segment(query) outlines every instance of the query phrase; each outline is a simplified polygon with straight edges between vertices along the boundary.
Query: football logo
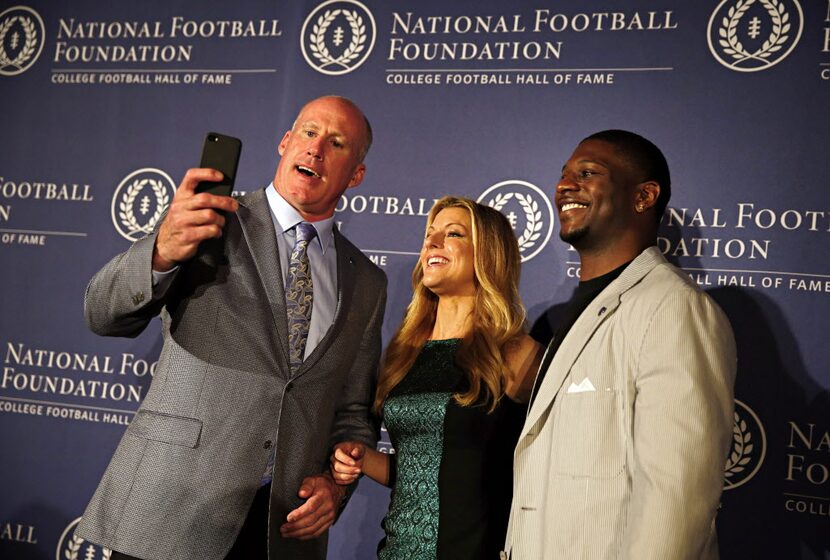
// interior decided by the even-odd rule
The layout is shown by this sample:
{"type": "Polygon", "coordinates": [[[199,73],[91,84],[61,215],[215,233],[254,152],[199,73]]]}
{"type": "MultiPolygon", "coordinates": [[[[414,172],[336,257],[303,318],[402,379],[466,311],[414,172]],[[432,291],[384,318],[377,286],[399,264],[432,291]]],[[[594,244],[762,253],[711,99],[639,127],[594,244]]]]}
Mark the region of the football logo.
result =
{"type": "Polygon", "coordinates": [[[485,204],[503,213],[509,220],[517,235],[522,262],[526,262],[535,256],[542,250],[549,240],[553,229],[554,215],[550,201],[541,189],[530,183],[518,180],[509,180],[501,182],[490,187],[478,198],[477,202],[485,204]]]}
{"type": "Polygon", "coordinates": [[[723,65],[732,70],[740,72],[754,72],[768,69],[784,59],[791,53],[800,39],[803,27],[803,13],[797,0],[723,0],[713,12],[708,25],[707,37],[710,50],[714,57],[723,65]]]}
{"type": "Polygon", "coordinates": [[[0,75],[10,76],[22,73],[29,69],[36,61],[40,55],[44,46],[45,28],[42,20],[38,13],[28,7],[20,6],[15,6],[0,13],[0,75]]]}
{"type": "Polygon", "coordinates": [[[111,206],[113,224],[118,232],[126,239],[133,242],[152,232],[155,227],[163,216],[176,189],[175,184],[169,175],[159,169],[149,168],[144,168],[136,171],[127,176],[119,185],[114,193],[111,206]]]}
{"type": "Polygon", "coordinates": [[[301,48],[304,58],[311,67],[324,74],[333,75],[341,75],[351,72],[365,62],[372,50],[376,39],[376,26],[373,16],[366,6],[356,0],[330,0],[321,4],[311,12],[304,22],[301,34],[301,48]]]}

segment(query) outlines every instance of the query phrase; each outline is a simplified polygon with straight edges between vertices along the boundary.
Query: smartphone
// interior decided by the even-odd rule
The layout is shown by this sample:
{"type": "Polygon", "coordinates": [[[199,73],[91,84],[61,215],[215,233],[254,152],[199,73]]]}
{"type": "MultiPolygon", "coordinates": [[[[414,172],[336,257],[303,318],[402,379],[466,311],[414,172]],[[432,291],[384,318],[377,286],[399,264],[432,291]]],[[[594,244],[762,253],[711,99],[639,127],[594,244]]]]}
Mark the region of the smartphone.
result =
{"type": "Polygon", "coordinates": [[[206,192],[217,195],[230,196],[233,190],[238,163],[241,151],[241,139],[213,132],[209,132],[205,138],[201,158],[200,167],[215,169],[223,173],[224,177],[220,182],[206,181],[200,182],[195,189],[196,193],[206,192]]]}

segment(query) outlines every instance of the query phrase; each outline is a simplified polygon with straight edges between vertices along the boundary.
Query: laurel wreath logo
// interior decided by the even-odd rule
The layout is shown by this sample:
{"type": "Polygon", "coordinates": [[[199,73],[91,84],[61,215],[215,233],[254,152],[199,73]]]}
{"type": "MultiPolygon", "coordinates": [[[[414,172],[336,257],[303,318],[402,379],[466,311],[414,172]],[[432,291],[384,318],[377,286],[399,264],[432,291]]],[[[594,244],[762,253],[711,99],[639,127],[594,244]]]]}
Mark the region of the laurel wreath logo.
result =
{"type": "Polygon", "coordinates": [[[524,229],[518,240],[520,252],[532,247],[541,235],[541,231],[543,226],[542,219],[542,214],[536,201],[529,195],[525,195],[521,193],[502,193],[496,195],[494,198],[488,201],[488,205],[499,211],[504,207],[507,202],[515,196],[525,214],[526,224],[524,229]]]}
{"type": "Polygon", "coordinates": [[[751,461],[754,444],[751,442],[752,438],[752,433],[748,430],[746,422],[735,412],[734,414],[733,437],[733,447],[725,467],[725,474],[726,482],[730,483],[733,476],[744,471],[747,464],[751,461]]]}
{"type": "MultiPolygon", "coordinates": [[[[67,547],[64,551],[64,556],[66,560],[78,560],[81,544],[85,542],[83,539],[73,534],[72,539],[67,543],[67,547]]],[[[109,548],[102,548],[102,560],[110,560],[112,552],[109,548]]]]}
{"type": "Polygon", "coordinates": [[[310,43],[309,47],[313,55],[321,64],[321,69],[331,65],[337,65],[347,70],[350,63],[359,57],[364,49],[367,38],[366,29],[363,19],[356,10],[351,12],[345,9],[326,10],[317,20],[309,36],[310,43]],[[342,14],[350,25],[351,35],[350,44],[339,57],[334,58],[325,43],[326,32],[337,17],[342,14]]]}
{"type": "Polygon", "coordinates": [[[118,214],[122,224],[126,227],[130,236],[139,233],[151,233],[166,209],[170,198],[166,188],[160,180],[145,178],[146,179],[136,180],[131,183],[126,192],[119,205],[119,212],[118,214]],[[153,214],[144,226],[140,225],[137,220],[133,209],[134,203],[139,193],[148,185],[151,187],[156,197],[156,208],[153,214]]]}
{"type": "Polygon", "coordinates": [[[789,38],[788,34],[791,28],[790,17],[783,4],[780,0],[760,0],[770,17],[772,24],[770,35],[764,42],[759,49],[751,54],[746,50],[737,37],[738,24],[750,7],[757,0],[739,0],[737,4],[731,7],[722,19],[721,25],[718,29],[719,43],[725,53],[734,59],[734,65],[747,60],[754,60],[766,65],[772,64],[768,59],[774,53],[782,49],[789,38]]]}
{"type": "Polygon", "coordinates": [[[35,51],[37,44],[38,36],[34,21],[26,16],[12,16],[0,25],[0,67],[13,66],[19,69],[31,58],[35,51]],[[14,59],[10,59],[4,47],[4,41],[8,32],[17,20],[20,21],[25,37],[25,41],[23,46],[20,51],[14,59]]]}

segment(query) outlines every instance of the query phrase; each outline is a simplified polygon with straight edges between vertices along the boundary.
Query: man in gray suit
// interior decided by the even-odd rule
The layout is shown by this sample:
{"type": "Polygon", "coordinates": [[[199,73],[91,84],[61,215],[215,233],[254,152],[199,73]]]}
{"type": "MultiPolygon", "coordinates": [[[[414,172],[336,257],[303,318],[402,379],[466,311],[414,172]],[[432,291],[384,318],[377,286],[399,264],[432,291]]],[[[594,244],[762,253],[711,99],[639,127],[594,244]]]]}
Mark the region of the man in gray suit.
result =
{"type": "Polygon", "coordinates": [[[324,559],[327,531],[345,500],[345,493],[329,478],[327,465],[331,445],[344,439],[376,445],[377,428],[370,419],[385,302],[386,276],[334,227],[334,208],[345,189],[360,185],[365,171],[363,160],[371,142],[371,127],[358,107],[342,97],[323,97],[307,103],[279,144],[280,159],[272,185],[237,199],[194,192],[199,181],[219,181],[222,173],[209,169],[188,170],[159,229],[110,261],[89,283],[85,301],[86,320],[95,333],[112,336],[137,336],[155,315],[162,314],[164,344],[154,379],[140,409],[126,431],[78,527],[80,537],[118,551],[113,557],[155,560],[286,559],[324,559]]]}
{"type": "Polygon", "coordinates": [[[718,554],[714,522],[723,484],[723,470],[731,438],[736,357],[731,327],[719,307],[681,271],[666,261],[656,245],[658,224],[669,199],[670,175],[664,156],[654,144],[634,133],[614,130],[594,134],[581,142],[563,168],[555,196],[561,224],[561,238],[575,247],[581,258],[581,281],[560,322],[540,369],[524,428],[515,449],[514,496],[505,554],[514,560],[581,559],[714,559],[718,554]]]}

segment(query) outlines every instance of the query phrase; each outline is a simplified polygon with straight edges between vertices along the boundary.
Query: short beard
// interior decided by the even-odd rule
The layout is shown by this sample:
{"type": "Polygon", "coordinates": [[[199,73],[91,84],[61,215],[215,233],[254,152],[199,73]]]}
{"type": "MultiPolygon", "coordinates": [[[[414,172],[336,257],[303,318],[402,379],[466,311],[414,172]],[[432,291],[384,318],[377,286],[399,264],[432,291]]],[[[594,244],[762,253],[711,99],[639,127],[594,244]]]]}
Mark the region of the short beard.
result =
{"type": "Polygon", "coordinates": [[[565,233],[560,228],[560,239],[565,242],[570,244],[576,248],[577,244],[586,237],[589,232],[589,228],[586,226],[584,226],[579,228],[573,229],[565,233]]]}

